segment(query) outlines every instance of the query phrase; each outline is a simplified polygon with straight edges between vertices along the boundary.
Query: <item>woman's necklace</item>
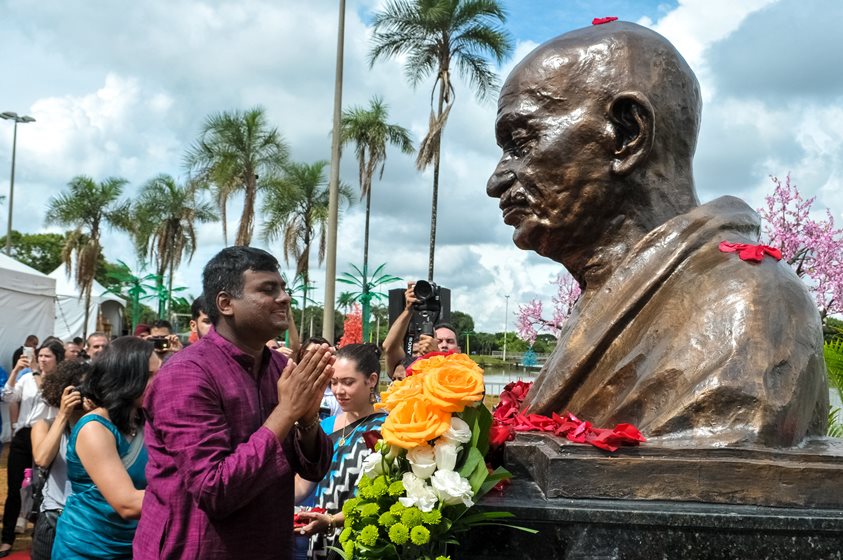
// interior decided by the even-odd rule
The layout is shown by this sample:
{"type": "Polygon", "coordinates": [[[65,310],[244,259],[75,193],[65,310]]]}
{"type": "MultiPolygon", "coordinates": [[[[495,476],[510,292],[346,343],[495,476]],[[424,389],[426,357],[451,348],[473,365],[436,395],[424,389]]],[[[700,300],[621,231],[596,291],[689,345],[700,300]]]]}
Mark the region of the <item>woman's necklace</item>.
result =
{"type": "Polygon", "coordinates": [[[348,424],[347,424],[343,426],[341,438],[339,440],[339,445],[341,446],[345,445],[346,441],[346,436],[345,432],[347,427],[348,427],[348,424]]]}

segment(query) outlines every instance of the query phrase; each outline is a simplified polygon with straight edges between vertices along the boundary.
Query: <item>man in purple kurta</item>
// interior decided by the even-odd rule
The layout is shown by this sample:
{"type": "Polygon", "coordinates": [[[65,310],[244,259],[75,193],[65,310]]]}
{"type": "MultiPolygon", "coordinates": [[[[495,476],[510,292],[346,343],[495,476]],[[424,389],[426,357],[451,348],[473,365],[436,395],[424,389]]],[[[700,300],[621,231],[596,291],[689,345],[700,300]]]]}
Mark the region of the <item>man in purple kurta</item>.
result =
{"type": "Polygon", "coordinates": [[[316,482],[328,471],[332,450],[330,440],[318,426],[318,409],[323,391],[331,377],[333,358],[327,344],[307,355],[295,368],[282,354],[268,350],[264,343],[287,327],[286,304],[289,300],[274,257],[261,250],[245,247],[230,247],[220,252],[206,266],[203,275],[204,292],[214,327],[203,339],[172,357],[153,380],[144,401],[146,444],[148,448],[147,487],[134,544],[134,559],[286,559],[291,556],[295,474],[316,482]]]}

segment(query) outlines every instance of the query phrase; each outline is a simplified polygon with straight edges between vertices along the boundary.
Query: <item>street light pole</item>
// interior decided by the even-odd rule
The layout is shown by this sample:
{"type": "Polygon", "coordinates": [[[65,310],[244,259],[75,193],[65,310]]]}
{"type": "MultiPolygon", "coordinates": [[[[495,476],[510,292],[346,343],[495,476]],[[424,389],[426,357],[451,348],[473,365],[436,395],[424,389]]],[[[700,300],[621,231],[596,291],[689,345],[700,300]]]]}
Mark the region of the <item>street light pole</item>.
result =
{"type": "Polygon", "coordinates": [[[506,304],[505,305],[505,313],[504,334],[503,357],[503,361],[506,362],[507,340],[508,318],[508,302],[511,295],[505,295],[506,304]]]}
{"type": "Polygon", "coordinates": [[[5,246],[5,253],[10,256],[11,254],[11,241],[13,210],[14,186],[16,154],[16,141],[17,127],[18,123],[26,123],[35,122],[34,118],[30,116],[20,116],[16,113],[12,112],[4,112],[0,114],[0,118],[14,121],[13,141],[9,201],[7,232],[5,246]]]}

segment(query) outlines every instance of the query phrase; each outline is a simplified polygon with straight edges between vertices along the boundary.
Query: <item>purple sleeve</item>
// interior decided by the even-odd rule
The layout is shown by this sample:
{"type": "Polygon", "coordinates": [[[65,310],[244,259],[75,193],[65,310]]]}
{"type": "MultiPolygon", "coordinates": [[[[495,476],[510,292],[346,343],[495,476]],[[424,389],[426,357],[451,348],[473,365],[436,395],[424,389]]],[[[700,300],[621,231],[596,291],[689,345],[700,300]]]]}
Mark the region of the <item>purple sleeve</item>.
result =
{"type": "Polygon", "coordinates": [[[304,479],[309,481],[316,482],[320,481],[328,472],[332,461],[333,447],[331,440],[320,427],[318,431],[319,442],[316,448],[319,456],[310,458],[306,456],[301,448],[298,434],[294,429],[285,441],[283,446],[285,455],[290,458],[293,463],[293,470],[304,479]]]}
{"type": "Polygon", "coordinates": [[[185,487],[193,502],[211,518],[222,518],[245,506],[269,486],[281,483],[286,478],[291,485],[293,468],[276,436],[267,428],[261,427],[246,440],[233,449],[232,438],[227,420],[222,408],[223,395],[218,395],[207,376],[198,365],[188,362],[169,365],[166,375],[157,376],[149,392],[145,405],[156,437],[168,454],[172,456],[185,487]]]}

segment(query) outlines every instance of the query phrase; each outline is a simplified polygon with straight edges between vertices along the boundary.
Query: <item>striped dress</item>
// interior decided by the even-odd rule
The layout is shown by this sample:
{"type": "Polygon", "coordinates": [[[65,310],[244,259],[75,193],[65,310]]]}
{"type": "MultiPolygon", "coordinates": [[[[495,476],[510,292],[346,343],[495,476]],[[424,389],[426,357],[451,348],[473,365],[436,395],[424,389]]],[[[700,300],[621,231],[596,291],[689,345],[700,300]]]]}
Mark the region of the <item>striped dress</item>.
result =
{"type": "MultiPolygon", "coordinates": [[[[361,473],[363,461],[370,453],[362,437],[365,432],[379,429],[387,417],[385,413],[377,412],[345,427],[344,436],[343,429],[334,430],[336,415],[322,420],[322,429],[329,434],[333,445],[333,458],[329,472],[317,485],[314,492],[315,505],[326,509],[328,513],[335,514],[341,510],[343,503],[355,494],[355,487],[361,473]]],[[[331,551],[326,547],[335,545],[336,533],[330,535],[320,536],[312,540],[310,554],[311,558],[326,558],[331,551]]]]}

